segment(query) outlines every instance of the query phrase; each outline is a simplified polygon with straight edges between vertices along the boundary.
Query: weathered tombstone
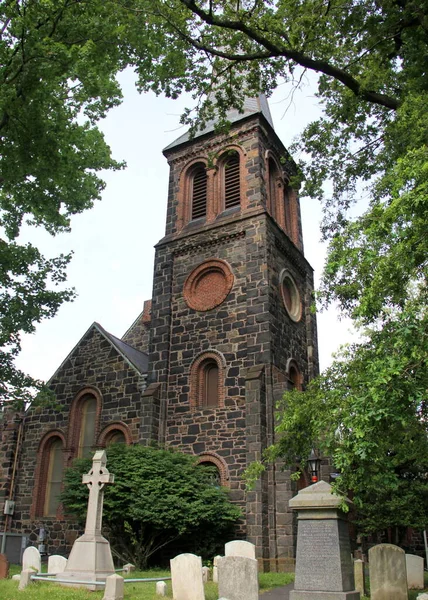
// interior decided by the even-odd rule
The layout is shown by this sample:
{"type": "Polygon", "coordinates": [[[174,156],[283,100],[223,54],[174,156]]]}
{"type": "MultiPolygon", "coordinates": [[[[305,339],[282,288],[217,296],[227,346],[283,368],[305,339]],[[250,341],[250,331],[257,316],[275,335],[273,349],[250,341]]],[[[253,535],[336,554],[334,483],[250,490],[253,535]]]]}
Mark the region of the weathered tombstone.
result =
{"type": "Polygon", "coordinates": [[[202,577],[202,562],[200,557],[189,553],[179,555],[170,561],[173,596],[174,600],[205,600],[203,580],[202,577]]]}
{"type": "Polygon", "coordinates": [[[67,564],[67,560],[65,557],[58,555],[52,555],[48,557],[48,574],[57,574],[62,573],[65,569],[67,564]]]}
{"type": "Polygon", "coordinates": [[[354,560],[354,574],[355,588],[362,596],[366,595],[365,574],[365,568],[364,561],[360,559],[354,560]]]}
{"type": "Polygon", "coordinates": [[[360,594],[355,588],[353,567],[351,556],[348,525],[345,513],[340,509],[341,499],[332,494],[330,485],[324,481],[320,481],[300,491],[289,503],[290,508],[297,510],[298,518],[297,550],[296,557],[295,588],[290,593],[290,600],[319,600],[328,598],[328,600],[360,600],[360,594]]]}
{"type": "Polygon", "coordinates": [[[381,544],[370,548],[369,553],[370,577],[370,586],[371,600],[408,600],[405,552],[397,546],[390,544],[381,544]]]}
{"type": "Polygon", "coordinates": [[[204,566],[203,568],[202,566],[202,572],[203,582],[206,583],[209,581],[210,577],[210,571],[209,567],[204,566]]]}
{"type": "Polygon", "coordinates": [[[219,597],[223,597],[229,600],[258,600],[259,596],[258,575],[258,561],[253,558],[238,556],[226,556],[218,560],[218,591],[219,597]]]}
{"type": "Polygon", "coordinates": [[[41,572],[41,556],[39,550],[35,547],[32,546],[25,549],[23,553],[22,560],[22,571],[30,569],[37,572],[41,572]]]}
{"type": "Polygon", "coordinates": [[[0,553],[0,579],[4,579],[8,578],[9,574],[9,563],[5,554],[0,553]]]}
{"type": "Polygon", "coordinates": [[[222,558],[222,556],[220,555],[216,555],[213,560],[213,566],[218,566],[218,560],[222,558]]]}
{"type": "Polygon", "coordinates": [[[113,574],[106,578],[105,592],[104,593],[103,600],[123,600],[124,594],[124,578],[117,574],[113,574]]]}
{"type": "Polygon", "coordinates": [[[420,556],[409,554],[405,554],[406,563],[407,579],[407,583],[408,589],[424,589],[424,559],[420,556]]]}
{"type": "MultiPolygon", "coordinates": [[[[82,483],[87,485],[89,489],[89,496],[85,530],[84,534],[75,540],[65,570],[57,577],[68,580],[72,584],[74,580],[97,581],[105,581],[108,576],[115,574],[114,566],[109,542],[101,535],[104,486],[114,482],[114,475],[110,474],[106,467],[106,454],[104,449],[94,453],[92,469],[87,475],[83,475],[82,483]]],[[[95,590],[98,586],[87,584],[88,589],[95,590]]]]}
{"type": "Polygon", "coordinates": [[[127,574],[135,570],[135,565],[131,564],[133,563],[128,563],[123,566],[123,572],[127,574]]]}
{"type": "Polygon", "coordinates": [[[418,594],[418,597],[417,595],[416,600],[428,600],[428,593],[421,593],[423,594],[418,594]]]}
{"type": "Polygon", "coordinates": [[[27,570],[22,570],[20,576],[20,584],[19,582],[18,590],[22,590],[26,588],[31,582],[31,578],[34,574],[34,570],[32,569],[25,569],[27,570]]]}
{"type": "Polygon", "coordinates": [[[225,544],[225,556],[240,556],[255,559],[255,545],[249,542],[242,540],[235,540],[225,544]]]}
{"type": "Polygon", "coordinates": [[[162,581],[158,581],[157,583],[156,581],[156,594],[162,596],[166,596],[167,585],[166,582],[162,581]]]}
{"type": "Polygon", "coordinates": [[[214,583],[218,583],[218,568],[217,566],[213,566],[213,581],[214,583]]]}

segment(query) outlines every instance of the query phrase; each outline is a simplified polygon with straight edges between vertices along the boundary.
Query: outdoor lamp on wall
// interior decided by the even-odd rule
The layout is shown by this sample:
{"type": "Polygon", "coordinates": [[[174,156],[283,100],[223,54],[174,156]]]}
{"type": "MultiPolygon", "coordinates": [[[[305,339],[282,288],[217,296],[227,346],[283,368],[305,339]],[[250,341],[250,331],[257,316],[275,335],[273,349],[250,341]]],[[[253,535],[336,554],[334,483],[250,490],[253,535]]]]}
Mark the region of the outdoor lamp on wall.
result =
{"type": "Polygon", "coordinates": [[[312,483],[316,483],[318,480],[318,474],[319,466],[321,462],[321,460],[316,454],[314,449],[312,449],[310,454],[308,458],[308,463],[311,473],[311,479],[312,483]]]}

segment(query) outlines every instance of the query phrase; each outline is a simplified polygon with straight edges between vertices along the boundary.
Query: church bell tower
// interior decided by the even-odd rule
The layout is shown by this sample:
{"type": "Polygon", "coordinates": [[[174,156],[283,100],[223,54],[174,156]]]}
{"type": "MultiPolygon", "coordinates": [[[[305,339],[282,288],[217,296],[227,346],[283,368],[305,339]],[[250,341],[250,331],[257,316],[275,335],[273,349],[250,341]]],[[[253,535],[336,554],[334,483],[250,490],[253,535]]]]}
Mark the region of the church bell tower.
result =
{"type": "Polygon", "coordinates": [[[164,149],[170,168],[169,192],[165,235],[156,246],[149,353],[149,384],[143,395],[143,411],[140,436],[143,443],[153,440],[195,455],[200,463],[210,463],[217,466],[220,482],[231,489],[231,499],[242,507],[243,517],[239,535],[256,545],[257,557],[267,569],[283,569],[294,556],[294,527],[287,501],[295,494],[289,472],[271,466],[252,492],[246,492],[242,474],[248,464],[260,458],[263,450],[275,440],[274,415],[276,402],[286,389],[303,388],[318,370],[315,314],[311,310],[314,272],[304,257],[299,200],[290,183],[296,167],[275,132],[266,98],[246,99],[243,112],[231,111],[227,116],[232,125],[227,133],[215,133],[213,121],[192,138],[186,133],[164,149]]]}

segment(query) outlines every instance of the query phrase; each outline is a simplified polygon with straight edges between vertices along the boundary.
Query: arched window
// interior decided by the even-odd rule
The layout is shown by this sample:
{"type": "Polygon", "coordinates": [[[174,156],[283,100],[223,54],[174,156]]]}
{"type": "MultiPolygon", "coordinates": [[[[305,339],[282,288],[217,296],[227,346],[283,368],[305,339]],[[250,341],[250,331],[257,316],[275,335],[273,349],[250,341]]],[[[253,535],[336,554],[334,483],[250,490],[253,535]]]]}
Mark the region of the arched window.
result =
{"type": "Polygon", "coordinates": [[[63,468],[63,444],[60,438],[53,438],[53,439],[49,447],[49,460],[47,472],[46,489],[44,508],[43,512],[44,516],[55,516],[60,502],[60,495],[62,486],[63,468]]]}
{"type": "Polygon", "coordinates": [[[212,408],[224,406],[224,362],[220,354],[213,351],[209,351],[196,358],[191,367],[190,380],[190,403],[193,408],[212,408]]]}
{"type": "Polygon", "coordinates": [[[126,440],[125,435],[123,431],[117,430],[113,430],[107,438],[105,443],[107,447],[108,446],[112,444],[126,444],[126,440]]]}
{"type": "Polygon", "coordinates": [[[201,402],[201,406],[210,407],[218,406],[218,391],[219,371],[217,363],[213,359],[208,359],[203,365],[201,369],[202,383],[201,390],[202,388],[201,402]]]}
{"type": "Polygon", "coordinates": [[[56,517],[60,503],[60,495],[62,487],[64,460],[64,454],[65,440],[63,434],[59,431],[49,431],[42,439],[40,443],[37,455],[37,462],[35,474],[35,478],[34,495],[30,513],[32,519],[39,517],[56,517]]]}
{"type": "Polygon", "coordinates": [[[67,465],[76,457],[83,458],[91,457],[96,445],[96,439],[99,429],[99,420],[101,412],[102,402],[102,396],[98,389],[92,386],[88,386],[80,391],[73,400],[70,410],[69,424],[67,438],[67,448],[68,452],[67,465]]]}
{"type": "Polygon", "coordinates": [[[89,394],[83,398],[82,398],[80,431],[78,449],[78,458],[87,458],[91,456],[95,438],[95,434],[97,410],[97,399],[92,395],[89,394]]]}
{"type": "Polygon", "coordinates": [[[191,219],[194,220],[206,216],[207,212],[207,175],[205,165],[202,163],[198,163],[193,167],[191,179],[191,219]]]}
{"type": "Polygon", "coordinates": [[[294,389],[302,391],[302,377],[297,364],[294,359],[289,359],[287,369],[288,381],[289,389],[292,390],[294,389]]]}
{"type": "Polygon", "coordinates": [[[210,478],[213,484],[213,485],[226,487],[229,486],[229,474],[227,465],[224,459],[220,456],[213,452],[209,451],[201,454],[197,460],[197,464],[205,468],[210,467],[210,478]]]}
{"type": "Polygon", "coordinates": [[[202,461],[197,464],[202,467],[206,469],[208,478],[210,483],[215,487],[219,487],[222,485],[221,480],[221,475],[219,470],[217,466],[213,462],[209,461],[202,461]]]}
{"type": "Polygon", "coordinates": [[[231,151],[227,153],[227,158],[224,163],[223,169],[224,179],[224,208],[226,209],[240,205],[241,196],[240,183],[240,161],[238,151],[231,151]]]}

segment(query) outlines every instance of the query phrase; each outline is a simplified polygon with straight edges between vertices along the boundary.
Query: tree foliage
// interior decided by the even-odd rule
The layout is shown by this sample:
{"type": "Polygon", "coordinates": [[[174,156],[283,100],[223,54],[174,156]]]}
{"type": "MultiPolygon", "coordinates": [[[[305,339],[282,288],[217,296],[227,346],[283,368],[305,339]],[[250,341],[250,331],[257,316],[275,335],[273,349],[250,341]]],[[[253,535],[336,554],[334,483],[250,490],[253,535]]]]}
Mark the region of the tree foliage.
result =
{"type": "MultiPolygon", "coordinates": [[[[232,534],[235,525],[241,514],[240,510],[228,500],[227,491],[213,483],[212,468],[195,464],[194,457],[177,452],[138,445],[132,446],[116,444],[107,449],[109,471],[115,475],[115,483],[105,487],[103,524],[112,547],[113,554],[120,560],[133,563],[144,569],[149,558],[161,549],[174,543],[174,549],[184,548],[211,559],[232,534]]],[[[84,525],[88,495],[88,488],[82,484],[82,474],[90,470],[91,460],[79,459],[65,474],[65,487],[62,497],[66,510],[77,516],[84,525]]]]}

